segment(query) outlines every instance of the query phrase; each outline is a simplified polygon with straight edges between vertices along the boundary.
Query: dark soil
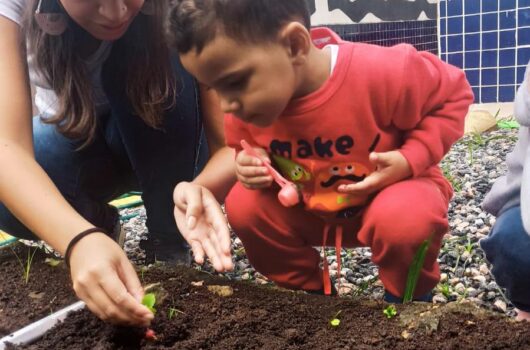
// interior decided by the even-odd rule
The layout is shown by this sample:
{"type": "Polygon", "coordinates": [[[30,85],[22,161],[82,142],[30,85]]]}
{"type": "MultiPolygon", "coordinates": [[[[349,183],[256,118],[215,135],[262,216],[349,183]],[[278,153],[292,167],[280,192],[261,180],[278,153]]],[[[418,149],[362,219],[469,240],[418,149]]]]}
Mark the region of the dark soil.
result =
{"type": "Polygon", "coordinates": [[[44,261],[47,257],[40,248],[36,251],[29,269],[30,273],[27,285],[24,276],[24,270],[14,254],[16,253],[24,264],[26,264],[28,253],[32,254],[36,248],[31,249],[21,244],[1,249],[0,250],[0,338],[44,317],[76,301],[75,295],[71,287],[69,272],[62,263],[53,268],[44,261]]]}
{"type": "MultiPolygon", "coordinates": [[[[397,306],[398,315],[389,319],[382,313],[387,304],[377,301],[319,296],[280,290],[248,283],[234,282],[186,268],[153,267],[143,273],[143,284],[160,282],[169,296],[156,307],[157,313],[151,328],[156,332],[157,341],[144,340],[145,329],[125,328],[107,325],[85,310],[71,314],[64,323],[57,326],[36,343],[22,348],[31,349],[300,349],[530,349],[530,324],[514,322],[502,316],[492,314],[469,304],[450,304],[442,306],[419,303],[397,306]],[[231,286],[234,295],[221,296],[207,287],[216,285],[231,286]],[[332,327],[329,321],[339,312],[340,326],[332,327]]],[[[4,333],[21,325],[19,321],[15,324],[11,317],[17,315],[29,322],[46,315],[60,306],[72,303],[74,299],[69,288],[69,278],[64,268],[52,268],[36,260],[28,286],[21,282],[20,267],[4,256],[5,251],[2,255],[1,270],[4,281],[1,288],[0,319],[4,333]],[[30,291],[44,291],[44,296],[36,301],[27,296],[30,291]],[[7,288],[14,291],[5,298],[7,288]]]]}

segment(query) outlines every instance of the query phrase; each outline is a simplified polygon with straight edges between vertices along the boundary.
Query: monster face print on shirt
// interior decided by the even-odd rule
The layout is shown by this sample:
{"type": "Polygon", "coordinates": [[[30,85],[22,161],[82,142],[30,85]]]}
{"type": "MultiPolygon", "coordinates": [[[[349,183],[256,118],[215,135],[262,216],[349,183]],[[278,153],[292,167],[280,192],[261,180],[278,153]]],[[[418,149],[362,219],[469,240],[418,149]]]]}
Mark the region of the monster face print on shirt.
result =
{"type": "Polygon", "coordinates": [[[271,141],[270,146],[272,153],[271,157],[276,167],[280,173],[294,183],[301,192],[307,209],[323,215],[328,215],[346,210],[352,207],[358,207],[364,205],[369,198],[365,196],[357,196],[337,192],[339,185],[355,183],[362,181],[375,170],[368,160],[369,153],[375,150],[380,138],[378,133],[369,149],[355,152],[353,138],[344,135],[334,141],[319,137],[315,138],[313,142],[302,140],[297,141],[297,147],[293,149],[290,142],[281,141],[276,139],[271,141]],[[278,154],[279,153],[293,157],[290,159],[278,154]]]}

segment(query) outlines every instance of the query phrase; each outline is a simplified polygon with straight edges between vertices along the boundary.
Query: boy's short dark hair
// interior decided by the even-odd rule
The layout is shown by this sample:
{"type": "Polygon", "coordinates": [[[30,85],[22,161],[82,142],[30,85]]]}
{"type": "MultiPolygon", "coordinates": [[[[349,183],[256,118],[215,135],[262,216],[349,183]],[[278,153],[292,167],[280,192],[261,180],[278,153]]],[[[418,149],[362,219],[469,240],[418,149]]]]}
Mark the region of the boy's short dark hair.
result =
{"type": "Polygon", "coordinates": [[[213,40],[219,30],[231,38],[247,42],[254,42],[273,41],[283,25],[290,21],[300,21],[309,31],[310,25],[310,15],[307,7],[306,0],[175,0],[170,15],[170,35],[172,42],[180,53],[185,53],[194,48],[200,53],[206,44],[213,40]]]}

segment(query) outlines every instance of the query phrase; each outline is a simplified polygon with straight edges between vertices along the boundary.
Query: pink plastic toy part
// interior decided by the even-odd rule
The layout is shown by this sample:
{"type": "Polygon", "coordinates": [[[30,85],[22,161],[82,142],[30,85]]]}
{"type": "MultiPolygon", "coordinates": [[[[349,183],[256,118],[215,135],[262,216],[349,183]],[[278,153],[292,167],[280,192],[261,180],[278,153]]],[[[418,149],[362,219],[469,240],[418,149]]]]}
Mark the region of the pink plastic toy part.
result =
{"type": "Polygon", "coordinates": [[[287,180],[262,157],[244,140],[241,140],[241,145],[246,152],[251,155],[260,159],[271,175],[275,181],[281,188],[278,194],[278,198],[281,204],[286,207],[290,207],[295,205],[299,203],[300,199],[299,192],[295,184],[287,180]]]}

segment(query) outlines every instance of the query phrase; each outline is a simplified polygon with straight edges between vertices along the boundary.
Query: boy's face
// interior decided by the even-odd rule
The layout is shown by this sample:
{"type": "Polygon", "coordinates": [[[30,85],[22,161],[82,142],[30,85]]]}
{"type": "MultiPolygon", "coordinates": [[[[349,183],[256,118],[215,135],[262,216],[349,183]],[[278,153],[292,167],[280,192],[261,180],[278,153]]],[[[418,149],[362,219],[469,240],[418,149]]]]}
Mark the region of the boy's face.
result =
{"type": "Polygon", "coordinates": [[[238,43],[219,32],[214,40],[207,44],[199,55],[194,49],[185,54],[181,54],[181,60],[184,67],[202,83],[216,91],[221,101],[221,107],[224,112],[233,114],[240,119],[260,127],[265,127],[270,125],[280,116],[295,93],[296,87],[296,81],[295,70],[287,48],[279,43],[256,44],[252,43],[238,43]]]}

